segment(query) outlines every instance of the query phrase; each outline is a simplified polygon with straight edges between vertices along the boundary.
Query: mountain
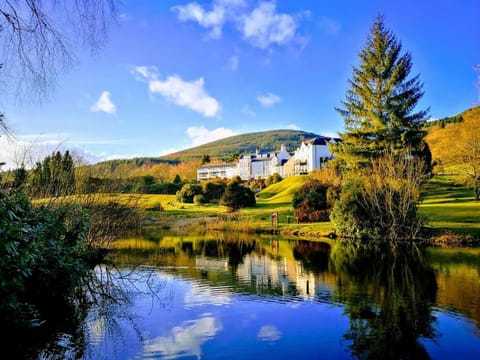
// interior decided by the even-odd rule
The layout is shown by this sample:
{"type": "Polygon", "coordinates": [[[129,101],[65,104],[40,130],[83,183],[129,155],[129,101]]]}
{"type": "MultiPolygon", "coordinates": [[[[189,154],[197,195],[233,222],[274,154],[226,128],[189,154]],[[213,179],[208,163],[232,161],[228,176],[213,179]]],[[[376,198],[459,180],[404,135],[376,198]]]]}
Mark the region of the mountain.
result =
{"type": "Polygon", "coordinates": [[[288,151],[292,151],[299,147],[302,140],[312,138],[320,135],[309,132],[294,130],[272,130],[270,131],[257,132],[238,135],[218,140],[160,157],[161,160],[178,161],[183,161],[200,160],[203,155],[208,155],[211,160],[216,159],[227,160],[235,154],[254,153],[257,147],[262,151],[273,151],[280,150],[281,145],[285,145],[288,151]]]}
{"type": "Polygon", "coordinates": [[[104,178],[124,178],[142,175],[152,175],[156,177],[163,177],[172,181],[175,175],[180,175],[182,179],[196,178],[196,170],[203,156],[207,154],[212,162],[222,162],[233,161],[236,154],[253,153],[258,145],[262,152],[280,150],[281,146],[285,144],[287,151],[293,151],[300,146],[302,140],[320,136],[310,132],[291,130],[272,130],[268,131],[242,134],[214,141],[174,153],[159,157],[141,157],[130,159],[122,159],[110,160],[87,166],[82,169],[89,176],[104,178]],[[164,169],[170,167],[170,172],[164,169]]]}

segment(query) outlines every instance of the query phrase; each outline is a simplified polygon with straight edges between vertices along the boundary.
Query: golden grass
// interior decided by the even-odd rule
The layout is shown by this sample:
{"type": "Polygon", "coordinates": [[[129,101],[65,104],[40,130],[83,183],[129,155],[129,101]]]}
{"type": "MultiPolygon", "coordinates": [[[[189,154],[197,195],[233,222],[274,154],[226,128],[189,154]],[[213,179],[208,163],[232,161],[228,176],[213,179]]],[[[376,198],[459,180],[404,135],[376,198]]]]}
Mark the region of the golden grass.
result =
{"type": "Polygon", "coordinates": [[[260,192],[257,196],[258,202],[264,204],[281,203],[292,202],[294,195],[309,178],[307,175],[300,175],[288,177],[279,182],[280,183],[273,184],[268,187],[260,192]]]}

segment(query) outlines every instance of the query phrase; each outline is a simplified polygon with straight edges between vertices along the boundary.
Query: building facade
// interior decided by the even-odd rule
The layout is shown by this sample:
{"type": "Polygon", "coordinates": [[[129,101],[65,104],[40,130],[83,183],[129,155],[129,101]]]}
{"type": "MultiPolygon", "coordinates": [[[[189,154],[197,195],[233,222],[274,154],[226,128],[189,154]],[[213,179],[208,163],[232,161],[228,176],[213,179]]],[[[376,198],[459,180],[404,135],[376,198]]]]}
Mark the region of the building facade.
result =
{"type": "Polygon", "coordinates": [[[237,164],[226,164],[204,165],[197,170],[197,180],[204,180],[216,178],[225,178],[230,179],[238,175],[242,180],[257,179],[264,179],[276,173],[283,177],[306,174],[314,170],[323,168],[332,157],[328,145],[336,143],[341,139],[320,136],[315,138],[302,141],[301,145],[292,153],[288,152],[283,144],[279,152],[268,152],[262,153],[258,147],[254,154],[245,154],[240,156],[237,164]]]}

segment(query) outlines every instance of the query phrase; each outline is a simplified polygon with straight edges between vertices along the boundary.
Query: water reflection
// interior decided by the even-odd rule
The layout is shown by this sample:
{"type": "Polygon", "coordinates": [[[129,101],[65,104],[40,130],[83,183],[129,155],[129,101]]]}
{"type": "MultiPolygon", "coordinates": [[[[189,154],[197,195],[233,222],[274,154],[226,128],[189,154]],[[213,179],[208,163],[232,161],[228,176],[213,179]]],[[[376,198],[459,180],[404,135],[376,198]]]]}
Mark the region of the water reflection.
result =
{"type": "Polygon", "coordinates": [[[350,319],[350,328],[344,337],[351,342],[350,347],[353,357],[373,359],[430,359],[430,357],[419,339],[435,339],[437,334],[434,327],[435,317],[431,314],[436,303],[437,284],[433,268],[426,263],[424,251],[412,243],[398,244],[393,248],[388,244],[362,244],[346,242],[336,246],[332,258],[338,277],[334,299],[345,303],[345,311],[350,319]]]}
{"type": "Polygon", "coordinates": [[[340,359],[448,358],[458,353],[462,359],[477,358],[480,347],[478,315],[480,311],[480,250],[460,251],[454,256],[443,250],[422,250],[410,244],[393,249],[387,246],[337,242],[329,240],[314,242],[268,237],[215,234],[201,237],[156,233],[151,235],[120,240],[110,257],[111,265],[98,268],[96,293],[103,291],[103,299],[90,309],[83,325],[83,330],[69,348],[68,341],[63,344],[74,356],[89,359],[174,358],[208,358],[248,359],[252,358],[303,359],[331,358],[340,359]]]}

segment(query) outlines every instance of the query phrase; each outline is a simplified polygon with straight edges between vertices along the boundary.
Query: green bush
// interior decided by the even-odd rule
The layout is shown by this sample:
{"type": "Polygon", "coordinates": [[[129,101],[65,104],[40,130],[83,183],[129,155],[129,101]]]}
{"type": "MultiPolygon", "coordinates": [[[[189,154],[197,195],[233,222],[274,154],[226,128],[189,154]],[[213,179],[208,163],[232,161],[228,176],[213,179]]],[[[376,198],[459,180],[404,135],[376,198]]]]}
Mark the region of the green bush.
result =
{"type": "Polygon", "coordinates": [[[295,216],[299,222],[309,222],[328,221],[329,219],[330,209],[335,198],[336,190],[316,179],[313,179],[304,184],[295,194],[293,200],[293,206],[295,210],[295,216]]]}
{"type": "Polygon", "coordinates": [[[177,201],[184,203],[193,203],[194,196],[202,194],[202,189],[201,185],[193,183],[194,184],[186,184],[176,193],[176,197],[177,201]]]}
{"type": "Polygon", "coordinates": [[[204,195],[200,194],[196,195],[195,195],[193,199],[194,204],[198,205],[202,205],[206,203],[207,201],[204,195]]]}
{"type": "Polygon", "coordinates": [[[87,260],[87,248],[82,244],[88,229],[87,213],[77,205],[63,205],[55,207],[41,207],[37,209],[22,195],[18,193],[10,195],[0,191],[0,313],[4,324],[26,325],[33,319],[43,318],[46,312],[57,304],[64,304],[74,300],[69,296],[75,288],[81,287],[90,271],[87,260]]]}
{"type": "Polygon", "coordinates": [[[225,192],[221,200],[220,204],[229,207],[233,211],[246,207],[256,206],[255,193],[249,188],[243,185],[241,178],[239,176],[235,176],[227,185],[225,192]]]}

